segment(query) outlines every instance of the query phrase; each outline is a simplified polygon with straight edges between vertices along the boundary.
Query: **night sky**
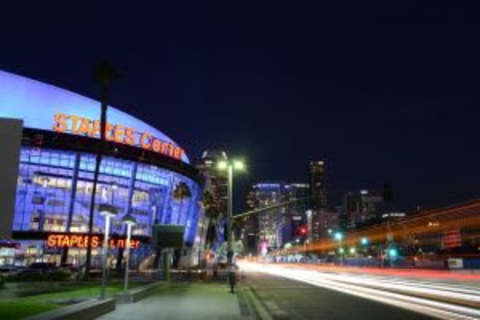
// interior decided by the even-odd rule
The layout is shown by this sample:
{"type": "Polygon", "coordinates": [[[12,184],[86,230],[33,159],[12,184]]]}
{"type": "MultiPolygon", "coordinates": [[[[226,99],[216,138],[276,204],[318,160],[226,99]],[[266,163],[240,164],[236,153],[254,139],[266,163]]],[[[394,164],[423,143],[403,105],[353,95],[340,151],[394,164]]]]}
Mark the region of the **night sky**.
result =
{"type": "Polygon", "coordinates": [[[134,1],[114,2],[98,1],[73,5],[67,1],[54,3],[42,1],[36,4],[2,5],[0,21],[0,69],[16,73],[65,88],[98,99],[99,90],[92,77],[93,65],[101,58],[112,60],[121,70],[124,77],[112,86],[111,104],[150,123],[166,133],[184,147],[192,160],[199,159],[202,150],[219,147],[244,158],[248,162],[249,173],[238,179],[237,205],[242,203],[246,186],[258,181],[307,181],[307,161],[323,158],[328,161],[328,191],[333,200],[342,192],[391,183],[399,209],[408,209],[418,204],[428,207],[454,203],[478,197],[480,192],[479,106],[480,70],[480,15],[477,7],[461,7],[462,1],[384,1],[313,1],[306,4],[301,1],[208,1],[160,1],[149,4],[134,1]]]}

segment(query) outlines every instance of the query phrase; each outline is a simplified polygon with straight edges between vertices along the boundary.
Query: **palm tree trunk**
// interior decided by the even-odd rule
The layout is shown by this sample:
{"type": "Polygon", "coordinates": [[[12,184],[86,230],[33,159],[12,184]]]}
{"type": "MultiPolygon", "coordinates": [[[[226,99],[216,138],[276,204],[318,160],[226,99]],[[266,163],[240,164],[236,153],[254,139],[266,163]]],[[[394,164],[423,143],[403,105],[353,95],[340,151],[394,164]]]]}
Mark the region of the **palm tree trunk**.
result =
{"type": "MultiPolygon", "coordinates": [[[[88,230],[88,234],[90,240],[92,238],[95,207],[95,199],[98,181],[99,172],[102,156],[100,152],[96,156],[95,169],[94,174],[92,191],[90,203],[89,221],[88,230]]],[[[106,116],[107,111],[108,91],[108,85],[103,84],[102,89],[101,109],[100,128],[100,132],[101,142],[105,142],[106,116]]],[[[92,250],[91,243],[89,240],[87,248],[85,270],[85,279],[88,279],[90,271],[91,265],[91,252],[92,250]]]]}
{"type": "Polygon", "coordinates": [[[183,203],[183,197],[180,201],[180,205],[178,217],[177,222],[177,224],[180,224],[182,215],[183,203]]]}

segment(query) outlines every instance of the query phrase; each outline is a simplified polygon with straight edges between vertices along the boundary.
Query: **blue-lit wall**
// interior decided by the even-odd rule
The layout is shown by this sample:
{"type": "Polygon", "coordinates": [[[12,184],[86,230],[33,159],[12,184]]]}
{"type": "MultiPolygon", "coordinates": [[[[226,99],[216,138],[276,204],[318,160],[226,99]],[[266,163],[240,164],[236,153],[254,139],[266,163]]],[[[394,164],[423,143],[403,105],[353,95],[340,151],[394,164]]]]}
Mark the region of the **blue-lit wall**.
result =
{"type": "MultiPolygon", "coordinates": [[[[88,222],[95,158],[93,154],[75,152],[42,148],[22,147],[21,152],[13,230],[17,231],[88,232],[88,222]]],[[[151,236],[151,226],[154,222],[186,225],[185,242],[190,244],[194,242],[199,210],[200,188],[197,183],[182,175],[162,168],[137,162],[109,157],[103,157],[101,165],[96,197],[96,204],[106,203],[115,205],[120,214],[114,222],[112,232],[122,234],[124,226],[120,223],[122,216],[129,212],[134,215],[138,222],[133,231],[134,235],[151,236]],[[192,196],[182,202],[172,198],[173,191],[180,182],[184,182],[189,186],[192,196]]],[[[104,218],[95,211],[94,232],[104,232],[104,218]]]]}

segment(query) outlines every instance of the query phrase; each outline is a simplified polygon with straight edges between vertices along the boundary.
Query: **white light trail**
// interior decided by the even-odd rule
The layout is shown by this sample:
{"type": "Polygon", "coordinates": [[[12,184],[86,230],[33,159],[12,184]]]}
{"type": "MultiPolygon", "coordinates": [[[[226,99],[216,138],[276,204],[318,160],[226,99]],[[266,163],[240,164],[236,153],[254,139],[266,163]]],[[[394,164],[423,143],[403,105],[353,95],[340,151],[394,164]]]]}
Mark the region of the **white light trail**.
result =
{"type": "Polygon", "coordinates": [[[440,319],[451,320],[467,320],[480,319],[480,313],[478,309],[480,305],[480,291],[473,288],[465,288],[457,286],[450,286],[445,283],[440,284],[424,283],[410,279],[404,280],[396,278],[390,280],[383,277],[356,275],[336,273],[328,273],[312,270],[268,264],[253,263],[243,261],[239,263],[242,270],[246,271],[261,272],[294,280],[364,298],[429,315],[440,319]],[[465,307],[458,304],[476,305],[477,308],[465,307]]]}

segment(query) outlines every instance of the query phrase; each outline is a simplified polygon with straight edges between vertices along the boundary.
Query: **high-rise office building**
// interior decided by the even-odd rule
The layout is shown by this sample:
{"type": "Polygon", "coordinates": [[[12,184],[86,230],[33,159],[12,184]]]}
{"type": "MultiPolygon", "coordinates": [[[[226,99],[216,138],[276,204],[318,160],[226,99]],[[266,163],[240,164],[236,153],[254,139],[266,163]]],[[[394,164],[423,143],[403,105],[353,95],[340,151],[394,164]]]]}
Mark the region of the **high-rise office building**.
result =
{"type": "Polygon", "coordinates": [[[287,209],[287,213],[284,219],[285,228],[285,232],[283,232],[283,243],[291,241],[298,236],[306,238],[308,234],[301,234],[300,230],[307,227],[308,223],[307,214],[306,214],[309,207],[309,183],[291,183],[286,186],[288,201],[292,202],[287,209]]]}
{"type": "MultiPolygon", "coordinates": [[[[295,236],[299,236],[299,230],[306,227],[306,212],[308,205],[309,185],[305,183],[258,183],[253,185],[251,192],[248,194],[247,203],[251,210],[260,209],[289,202],[288,204],[262,212],[252,216],[245,225],[243,235],[248,248],[253,243],[252,239],[255,235],[257,240],[256,245],[265,244],[270,248],[281,248],[285,243],[294,240],[295,236]]],[[[253,251],[250,247],[248,251],[253,251]]]]}
{"type": "Polygon", "coordinates": [[[374,223],[379,220],[384,210],[388,210],[385,208],[384,193],[382,190],[374,189],[365,189],[355,192],[349,192],[344,197],[344,211],[346,227],[352,229],[364,225],[374,223]]]}
{"type": "Polygon", "coordinates": [[[198,168],[205,179],[205,185],[204,189],[209,192],[214,196],[215,202],[218,210],[221,214],[226,215],[227,209],[228,187],[228,179],[227,172],[223,170],[218,170],[217,166],[219,162],[228,160],[226,152],[219,150],[207,150],[202,153],[201,163],[196,166],[198,168]]]}
{"type": "MultiPolygon", "coordinates": [[[[200,237],[201,241],[211,240],[209,249],[216,250],[224,240],[225,219],[227,212],[228,188],[228,179],[226,171],[222,171],[217,169],[218,162],[227,160],[227,156],[226,152],[219,150],[207,150],[202,153],[201,161],[196,167],[198,168],[204,179],[204,196],[207,192],[211,197],[211,201],[214,208],[209,209],[216,213],[216,223],[212,224],[211,220],[207,216],[203,209],[203,218],[197,227],[200,229],[199,234],[203,234],[203,237],[200,237]]],[[[206,243],[198,247],[205,248],[206,243]]],[[[203,256],[203,251],[199,254],[203,256]]]]}
{"type": "MultiPolygon", "coordinates": [[[[281,246],[280,226],[281,226],[287,211],[285,207],[281,207],[265,211],[257,214],[258,232],[258,237],[261,242],[267,243],[269,248],[277,248],[281,246]]],[[[259,209],[279,204],[288,200],[288,194],[284,183],[258,183],[252,186],[252,191],[249,193],[247,202],[251,209],[259,209]]]]}
{"type": "Polygon", "coordinates": [[[327,207],[326,177],[326,163],[323,159],[318,161],[311,161],[309,165],[309,174],[310,196],[312,197],[311,202],[311,209],[316,210],[327,207]]]}
{"type": "Polygon", "coordinates": [[[326,215],[319,211],[324,211],[327,207],[326,177],[326,162],[323,160],[319,160],[315,161],[310,161],[309,166],[309,182],[310,192],[309,196],[311,197],[310,202],[309,221],[309,228],[308,232],[310,240],[315,240],[321,238],[322,230],[321,226],[327,224],[324,220],[325,216],[326,215]]]}

